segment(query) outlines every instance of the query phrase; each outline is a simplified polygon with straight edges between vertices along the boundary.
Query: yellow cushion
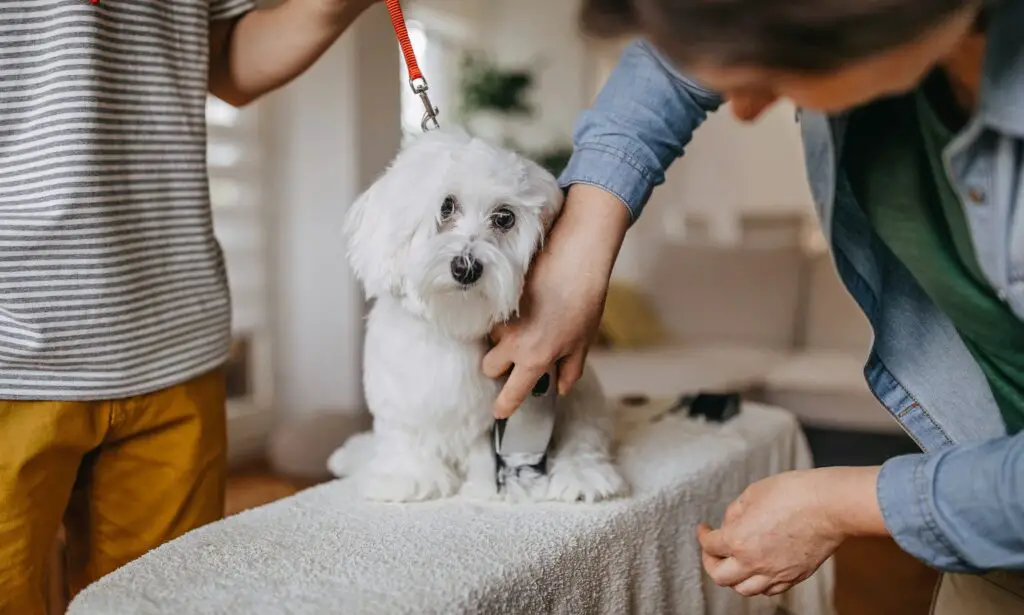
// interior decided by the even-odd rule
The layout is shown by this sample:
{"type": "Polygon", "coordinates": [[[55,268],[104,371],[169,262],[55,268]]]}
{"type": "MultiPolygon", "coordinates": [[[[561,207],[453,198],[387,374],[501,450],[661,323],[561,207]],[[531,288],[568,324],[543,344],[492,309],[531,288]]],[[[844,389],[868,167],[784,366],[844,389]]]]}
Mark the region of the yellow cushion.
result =
{"type": "Polygon", "coordinates": [[[606,303],[600,326],[600,335],[611,347],[624,348],[638,348],[659,345],[669,341],[669,335],[663,327],[646,298],[635,288],[625,283],[613,281],[610,285],[606,303]]]}

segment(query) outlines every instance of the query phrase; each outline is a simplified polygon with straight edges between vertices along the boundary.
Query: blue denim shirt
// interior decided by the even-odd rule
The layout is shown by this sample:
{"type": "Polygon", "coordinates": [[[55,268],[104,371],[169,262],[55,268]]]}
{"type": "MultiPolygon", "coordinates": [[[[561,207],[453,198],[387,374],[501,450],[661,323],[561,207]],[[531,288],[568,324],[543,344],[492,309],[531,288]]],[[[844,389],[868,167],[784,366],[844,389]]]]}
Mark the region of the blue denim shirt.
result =
{"type": "MultiPolygon", "coordinates": [[[[841,279],[869,319],[875,336],[864,370],[868,384],[880,401],[925,452],[894,458],[883,464],[876,491],[888,529],[904,550],[942,571],[1024,570],[1024,433],[1009,437],[986,380],[947,317],[940,312],[874,232],[863,210],[855,201],[838,160],[847,118],[804,111],[797,113],[805,148],[805,162],[818,214],[841,279]]],[[[1024,1],[1012,0],[995,7],[990,22],[980,104],[976,115],[944,152],[948,176],[961,195],[976,254],[988,281],[1019,317],[1024,318],[1024,34],[1024,1]]],[[[592,107],[580,116],[574,138],[575,151],[560,181],[565,186],[580,182],[599,186],[621,197],[635,220],[654,187],[663,181],[666,168],[681,156],[695,129],[723,102],[720,96],[676,71],[647,43],[639,40],[628,47],[592,107]]]]}

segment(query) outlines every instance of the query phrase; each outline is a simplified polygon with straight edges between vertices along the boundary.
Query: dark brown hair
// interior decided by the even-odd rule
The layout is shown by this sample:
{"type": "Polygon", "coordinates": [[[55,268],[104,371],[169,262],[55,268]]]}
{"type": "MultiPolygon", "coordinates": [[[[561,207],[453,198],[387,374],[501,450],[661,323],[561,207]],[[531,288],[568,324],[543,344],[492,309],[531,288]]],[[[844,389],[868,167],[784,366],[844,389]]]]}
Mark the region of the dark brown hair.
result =
{"type": "Polygon", "coordinates": [[[745,66],[814,72],[831,70],[911,41],[958,11],[976,4],[975,0],[585,0],[582,15],[583,29],[589,34],[603,38],[638,33],[648,36],[665,48],[677,62],[711,61],[720,66],[745,66]]]}

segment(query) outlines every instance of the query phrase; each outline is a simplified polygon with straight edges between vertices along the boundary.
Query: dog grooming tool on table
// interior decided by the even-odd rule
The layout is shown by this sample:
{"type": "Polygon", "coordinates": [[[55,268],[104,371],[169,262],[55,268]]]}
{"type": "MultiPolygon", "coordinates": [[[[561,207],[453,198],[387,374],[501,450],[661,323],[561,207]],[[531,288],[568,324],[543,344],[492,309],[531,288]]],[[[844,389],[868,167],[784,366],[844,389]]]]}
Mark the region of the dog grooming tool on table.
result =
{"type": "Polygon", "coordinates": [[[493,433],[496,464],[496,486],[501,491],[510,477],[521,477],[525,472],[538,476],[547,474],[547,459],[552,440],[557,407],[557,371],[553,367],[537,381],[531,393],[510,417],[496,420],[493,433]]]}

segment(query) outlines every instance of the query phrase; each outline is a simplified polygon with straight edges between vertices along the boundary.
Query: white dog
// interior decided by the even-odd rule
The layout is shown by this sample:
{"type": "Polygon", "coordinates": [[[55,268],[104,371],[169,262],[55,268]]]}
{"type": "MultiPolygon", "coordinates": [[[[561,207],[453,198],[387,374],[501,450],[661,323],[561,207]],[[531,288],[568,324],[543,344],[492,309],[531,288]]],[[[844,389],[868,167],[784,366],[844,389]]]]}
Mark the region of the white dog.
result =
{"type": "MultiPolygon", "coordinates": [[[[562,196],[554,178],[538,164],[470,136],[433,131],[408,143],[385,174],[356,201],[345,223],[350,262],[368,297],[375,301],[368,318],[364,355],[364,393],[374,419],[373,432],[354,437],[332,455],[327,465],[336,476],[354,475],[364,498],[385,501],[416,501],[462,494],[487,499],[498,497],[491,434],[493,423],[492,405],[501,386],[480,371],[490,329],[515,314],[529,264],[561,208],[562,196]]],[[[560,400],[547,476],[507,485],[507,493],[534,500],[595,501],[623,494],[627,488],[611,460],[611,417],[602,391],[592,373],[587,372],[573,392],[560,400]]]]}

